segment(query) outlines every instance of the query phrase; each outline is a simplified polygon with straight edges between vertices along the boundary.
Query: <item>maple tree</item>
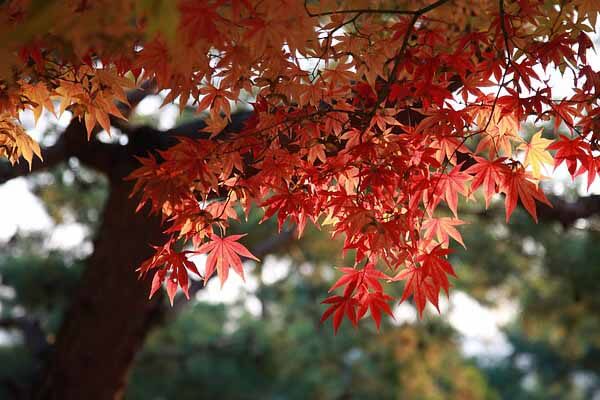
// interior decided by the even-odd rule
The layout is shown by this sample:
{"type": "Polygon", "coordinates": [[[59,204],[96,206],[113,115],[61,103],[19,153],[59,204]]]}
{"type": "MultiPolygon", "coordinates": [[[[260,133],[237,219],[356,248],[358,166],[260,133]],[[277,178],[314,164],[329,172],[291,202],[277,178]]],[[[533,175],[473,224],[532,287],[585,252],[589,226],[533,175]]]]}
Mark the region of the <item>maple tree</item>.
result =
{"type": "Polygon", "coordinates": [[[0,92],[0,153],[15,164],[22,157],[30,166],[43,152],[19,124],[20,112],[30,109],[37,120],[43,111],[60,114],[68,110],[85,125],[88,139],[126,118],[127,92],[146,81],[167,92],[164,103],[177,102],[181,110],[190,104],[207,114],[205,128],[165,149],[138,156],[141,166],[129,175],[141,197],[140,209],[147,204],[163,221],[168,238],[155,246],[156,253],[138,268],[142,277],[153,273],[152,294],[165,282],[171,302],[179,286],[187,293],[189,272],[208,280],[215,272],[224,283],[230,267],[243,276],[240,257],[256,258],[226,230],[239,217],[237,207],[248,213],[252,204],[264,209],[266,219],[276,214],[280,228],[287,221],[296,225],[299,237],[308,222],[345,237],[344,251],[355,251],[355,265],[338,269],[343,274],[332,287],[322,319],[332,318],[336,332],[345,316],[354,326],[368,311],[378,327],[382,312],[392,314],[383,284],[405,281],[401,302],[412,296],[420,314],[428,301],[437,307],[439,293],[450,289],[449,277],[456,274],[448,259],[450,239],[464,245],[459,232],[459,199],[469,200],[480,187],[488,206],[496,194],[504,194],[507,221],[519,202],[537,220],[536,203],[549,203],[539,185],[548,166],[565,163],[572,177],[587,173],[589,186],[598,173],[600,75],[589,60],[600,4],[594,0],[558,1],[519,0],[293,1],[213,0],[215,1],[74,1],[62,2],[9,1],[2,5],[0,92]],[[554,121],[554,138],[542,138],[540,131],[527,143],[519,129],[527,120],[554,121]],[[239,132],[223,131],[232,119],[232,105],[249,103],[253,111],[239,132]],[[553,70],[571,81],[571,92],[558,98],[547,76],[553,70]],[[188,255],[209,253],[205,271],[198,271],[188,255]]]}

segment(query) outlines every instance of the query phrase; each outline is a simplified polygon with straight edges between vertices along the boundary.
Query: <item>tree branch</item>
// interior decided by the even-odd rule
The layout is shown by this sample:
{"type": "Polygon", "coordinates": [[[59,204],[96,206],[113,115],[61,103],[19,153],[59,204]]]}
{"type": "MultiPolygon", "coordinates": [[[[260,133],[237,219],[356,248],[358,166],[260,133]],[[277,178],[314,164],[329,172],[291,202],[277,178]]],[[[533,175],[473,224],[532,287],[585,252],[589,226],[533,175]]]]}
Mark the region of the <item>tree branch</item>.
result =
{"type": "Polygon", "coordinates": [[[579,219],[583,219],[592,217],[596,215],[600,215],[600,195],[593,195],[585,197],[580,197],[573,201],[568,201],[562,198],[555,196],[549,197],[553,207],[541,204],[538,210],[539,221],[550,221],[560,222],[563,227],[567,228],[571,226],[579,219]]]}
{"type": "MultiPolygon", "coordinates": [[[[537,213],[539,221],[548,223],[557,222],[561,224],[564,229],[572,227],[577,220],[591,218],[596,216],[600,216],[600,195],[590,195],[592,196],[580,197],[574,201],[569,201],[557,196],[547,196],[553,207],[548,206],[542,203],[537,203],[537,213]]],[[[462,210],[463,213],[485,218],[498,217],[504,213],[503,207],[491,207],[490,209],[482,210],[462,210]]],[[[517,205],[522,208],[522,203],[517,205]]]]}
{"type": "Polygon", "coordinates": [[[127,93],[127,98],[129,105],[127,105],[120,103],[119,108],[123,107],[122,113],[126,116],[144,99],[148,96],[157,93],[157,81],[153,78],[145,81],[137,88],[127,93]]]}

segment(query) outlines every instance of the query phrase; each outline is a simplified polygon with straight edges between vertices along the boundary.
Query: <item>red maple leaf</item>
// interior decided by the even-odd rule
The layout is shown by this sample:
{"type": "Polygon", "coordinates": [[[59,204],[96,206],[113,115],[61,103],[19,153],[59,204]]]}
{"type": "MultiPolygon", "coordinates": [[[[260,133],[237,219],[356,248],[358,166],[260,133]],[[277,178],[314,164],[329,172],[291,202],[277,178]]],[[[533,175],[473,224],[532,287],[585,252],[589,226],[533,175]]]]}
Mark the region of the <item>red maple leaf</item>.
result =
{"type": "Polygon", "coordinates": [[[583,164],[586,163],[588,156],[589,146],[579,137],[572,139],[564,135],[561,135],[558,141],[548,146],[547,150],[556,150],[555,159],[555,169],[565,161],[570,174],[574,177],[577,171],[577,161],[579,161],[583,164]]]}
{"type": "Polygon", "coordinates": [[[400,302],[403,302],[412,296],[418,311],[420,317],[421,317],[427,301],[428,301],[438,308],[438,300],[439,288],[436,288],[432,279],[425,276],[423,268],[415,267],[409,267],[402,270],[393,280],[406,280],[403,293],[400,302]]]}
{"type": "Polygon", "coordinates": [[[465,224],[466,222],[459,219],[447,217],[440,218],[432,218],[428,219],[423,223],[424,237],[427,239],[431,239],[435,237],[438,242],[443,245],[448,246],[450,242],[450,237],[452,238],[466,248],[459,231],[454,227],[456,226],[465,224]]]}
{"type": "Polygon", "coordinates": [[[532,216],[536,222],[538,222],[535,201],[535,199],[551,207],[552,206],[544,194],[542,190],[531,181],[532,177],[530,174],[521,168],[518,168],[505,175],[505,181],[503,186],[503,190],[506,194],[505,204],[506,214],[506,221],[508,222],[512,213],[516,206],[518,198],[525,208],[532,216]]]}
{"type": "Polygon", "coordinates": [[[329,297],[322,302],[322,304],[330,304],[329,308],[324,312],[320,320],[321,324],[325,321],[333,314],[333,322],[334,334],[337,332],[345,314],[354,326],[357,326],[358,321],[356,309],[357,305],[356,298],[336,295],[329,297]]]}
{"type": "Polygon", "coordinates": [[[239,235],[232,235],[222,238],[214,234],[210,236],[210,241],[202,245],[196,252],[199,254],[207,253],[208,255],[206,262],[206,266],[204,278],[205,284],[214,273],[216,269],[218,275],[222,286],[228,277],[230,267],[244,279],[244,273],[240,256],[259,261],[248,249],[236,241],[245,236],[245,234],[239,235]]]}
{"type": "Polygon", "coordinates": [[[475,174],[471,186],[473,191],[483,185],[484,196],[486,204],[486,208],[489,207],[491,197],[497,192],[503,181],[503,177],[505,173],[510,171],[508,166],[503,162],[507,159],[503,157],[492,161],[482,157],[474,156],[477,163],[468,168],[466,172],[470,174],[475,174]]]}
{"type": "Polygon", "coordinates": [[[393,314],[388,302],[389,301],[393,300],[393,297],[387,295],[380,291],[374,292],[365,292],[359,300],[360,305],[357,318],[358,319],[362,318],[368,309],[370,311],[371,317],[375,323],[378,330],[380,329],[381,315],[381,311],[393,318],[393,314]]]}
{"type": "Polygon", "coordinates": [[[438,175],[439,181],[434,184],[434,196],[430,206],[431,212],[438,205],[441,199],[445,200],[448,206],[456,218],[458,214],[457,210],[458,206],[458,195],[459,193],[465,197],[468,196],[467,183],[472,177],[465,172],[461,171],[462,163],[456,166],[449,172],[438,175]]]}
{"type": "Polygon", "coordinates": [[[457,277],[451,265],[445,257],[454,250],[442,248],[439,244],[430,251],[424,254],[420,255],[417,259],[421,264],[423,279],[428,277],[432,279],[435,288],[438,293],[441,288],[448,294],[450,286],[447,275],[457,277]]]}
{"type": "Polygon", "coordinates": [[[389,277],[377,269],[373,263],[367,263],[363,269],[359,269],[347,267],[338,268],[343,274],[329,290],[330,293],[337,288],[345,286],[344,292],[344,296],[348,296],[360,285],[364,285],[365,289],[372,289],[381,292],[383,289],[379,281],[382,279],[388,279],[389,277]]]}
{"type": "Polygon", "coordinates": [[[160,268],[154,275],[150,291],[149,298],[153,296],[167,278],[167,274],[169,274],[166,287],[168,296],[172,306],[174,297],[178,287],[181,287],[185,296],[189,299],[188,287],[189,283],[188,275],[188,271],[200,276],[195,264],[186,257],[191,252],[177,252],[172,247],[173,241],[168,241],[164,246],[152,246],[157,250],[157,254],[143,262],[138,270],[141,276],[156,268],[160,268]]]}

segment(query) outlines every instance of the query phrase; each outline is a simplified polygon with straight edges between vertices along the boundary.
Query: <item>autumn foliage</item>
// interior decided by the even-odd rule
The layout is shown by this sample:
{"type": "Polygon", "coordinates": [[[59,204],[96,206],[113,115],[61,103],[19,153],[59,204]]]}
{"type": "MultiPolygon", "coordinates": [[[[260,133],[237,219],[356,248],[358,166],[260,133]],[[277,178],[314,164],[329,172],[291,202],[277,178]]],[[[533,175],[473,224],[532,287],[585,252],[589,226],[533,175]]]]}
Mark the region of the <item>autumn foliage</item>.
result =
{"type": "Polygon", "coordinates": [[[592,39],[600,3],[594,0],[555,1],[527,0],[371,0],[335,1],[262,0],[160,1],[133,0],[85,2],[72,0],[64,2],[9,1],[2,4],[0,87],[0,153],[14,163],[43,156],[40,149],[19,124],[20,111],[31,110],[37,119],[44,109],[57,115],[67,110],[84,122],[90,137],[123,116],[116,102],[127,103],[126,91],[152,79],[166,94],[165,103],[177,102],[182,110],[190,104],[206,114],[206,127],[194,137],[182,137],[176,146],[140,158],[140,167],[131,176],[144,204],[162,216],[170,240],[156,245],[156,255],[138,268],[142,276],[153,274],[153,294],[164,281],[171,301],[179,286],[187,293],[190,272],[207,280],[216,273],[223,284],[231,269],[243,277],[242,258],[256,258],[238,241],[244,235],[227,235],[228,226],[254,205],[263,208],[266,219],[276,215],[280,227],[287,221],[294,224],[300,237],[308,222],[344,238],[344,252],[353,250],[354,265],[338,268],[341,275],[331,288],[322,320],[332,318],[335,331],[346,317],[354,326],[368,312],[378,327],[382,314],[391,314],[391,298],[383,286],[404,281],[403,301],[411,297],[421,314],[428,302],[437,307],[440,291],[447,293],[456,274],[448,259],[452,239],[464,246],[460,233],[460,202],[482,194],[487,206],[499,195],[503,195],[507,221],[519,203],[537,220],[536,203],[549,203],[539,185],[554,166],[565,163],[572,177],[587,173],[589,185],[597,178],[600,134],[600,73],[591,65],[592,39]],[[225,130],[235,106],[250,106],[253,112],[241,131],[225,130]],[[539,131],[527,140],[520,129],[525,122],[555,121],[552,135],[539,131]],[[572,91],[558,95],[549,83],[549,73],[563,74],[572,91]],[[199,272],[188,256],[200,253],[208,254],[205,270],[199,272]]]}

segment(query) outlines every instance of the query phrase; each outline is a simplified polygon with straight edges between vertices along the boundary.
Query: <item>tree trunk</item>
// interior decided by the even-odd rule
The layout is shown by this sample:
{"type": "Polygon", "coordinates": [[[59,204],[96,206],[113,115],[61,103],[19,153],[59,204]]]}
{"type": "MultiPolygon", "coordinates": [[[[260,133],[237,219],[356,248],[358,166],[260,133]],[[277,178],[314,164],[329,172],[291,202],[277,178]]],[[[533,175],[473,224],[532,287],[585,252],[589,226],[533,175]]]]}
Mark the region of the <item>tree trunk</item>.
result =
{"type": "Polygon", "coordinates": [[[138,280],[135,269],[145,259],[152,255],[150,244],[156,244],[164,240],[159,218],[149,216],[145,210],[135,213],[136,199],[129,199],[131,184],[113,176],[110,187],[110,193],[104,209],[103,220],[95,241],[94,252],[89,259],[78,290],[58,334],[53,354],[38,395],[39,399],[66,400],[122,399],[129,370],[136,353],[141,347],[147,334],[160,317],[161,294],[148,301],[150,279],[138,280]]]}

